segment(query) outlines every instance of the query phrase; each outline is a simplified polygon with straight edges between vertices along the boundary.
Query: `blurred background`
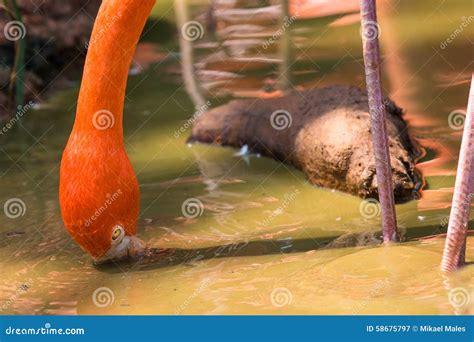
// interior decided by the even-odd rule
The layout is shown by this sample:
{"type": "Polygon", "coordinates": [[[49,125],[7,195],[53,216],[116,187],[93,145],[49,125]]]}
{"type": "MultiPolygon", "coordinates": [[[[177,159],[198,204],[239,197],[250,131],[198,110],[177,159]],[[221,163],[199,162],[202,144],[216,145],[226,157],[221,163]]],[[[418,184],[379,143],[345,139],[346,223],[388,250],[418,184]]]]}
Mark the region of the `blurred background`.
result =
{"type": "MultiPolygon", "coordinates": [[[[57,196],[60,157],[72,127],[83,65],[94,20],[101,1],[4,0],[0,10],[0,201],[5,211],[0,213],[0,305],[3,314],[157,314],[294,314],[435,314],[472,313],[472,266],[445,280],[438,272],[450,206],[473,59],[474,22],[472,2],[465,0],[377,0],[379,18],[384,90],[404,111],[412,133],[427,152],[417,165],[427,180],[420,199],[396,207],[405,243],[387,249],[373,246],[379,241],[380,215],[364,215],[358,197],[311,186],[299,171],[272,160],[255,156],[236,156],[234,150],[202,145],[186,146],[195,114],[237,98],[280,96],[291,91],[344,83],[365,88],[358,1],[295,0],[291,1],[227,0],[158,1],[146,26],[133,61],[125,103],[124,128],[126,147],[140,181],[142,204],[138,235],[152,246],[171,249],[176,253],[145,264],[98,267],[72,242],[62,225],[57,196]],[[201,204],[198,216],[183,214],[183,202],[196,198],[201,204]],[[108,300],[104,304],[96,300],[105,287],[108,300]],[[7,210],[10,203],[15,203],[15,211],[7,210]]],[[[467,255],[470,261],[474,256],[474,243],[469,236],[467,255]]]]}

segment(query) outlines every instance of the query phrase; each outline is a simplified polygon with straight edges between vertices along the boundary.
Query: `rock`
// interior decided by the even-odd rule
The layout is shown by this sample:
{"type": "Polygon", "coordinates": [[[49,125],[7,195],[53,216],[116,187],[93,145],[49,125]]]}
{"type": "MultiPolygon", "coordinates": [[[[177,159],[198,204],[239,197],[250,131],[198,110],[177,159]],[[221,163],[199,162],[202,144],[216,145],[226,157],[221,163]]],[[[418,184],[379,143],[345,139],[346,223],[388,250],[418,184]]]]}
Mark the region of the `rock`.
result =
{"type": "MultiPolygon", "coordinates": [[[[312,184],[331,189],[335,189],[357,195],[363,198],[378,198],[375,165],[370,129],[370,121],[366,91],[350,86],[332,86],[325,88],[308,90],[301,92],[294,92],[284,97],[268,99],[244,99],[234,100],[225,105],[213,109],[199,116],[195,122],[189,142],[199,142],[240,148],[246,144],[251,152],[262,154],[291,165],[303,171],[312,184]]],[[[415,171],[415,160],[421,153],[414,140],[409,136],[408,127],[402,116],[402,110],[390,100],[386,98],[387,122],[395,198],[398,203],[416,198],[421,178],[415,171]]]]}

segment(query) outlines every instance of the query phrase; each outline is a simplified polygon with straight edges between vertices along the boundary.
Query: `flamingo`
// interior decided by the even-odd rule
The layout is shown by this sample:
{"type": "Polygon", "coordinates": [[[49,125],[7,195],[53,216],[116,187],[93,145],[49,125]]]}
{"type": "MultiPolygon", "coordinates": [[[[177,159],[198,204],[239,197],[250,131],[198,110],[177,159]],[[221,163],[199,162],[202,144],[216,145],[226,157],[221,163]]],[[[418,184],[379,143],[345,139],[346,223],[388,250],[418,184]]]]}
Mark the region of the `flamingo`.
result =
{"type": "Polygon", "coordinates": [[[124,147],[122,118],[126,85],[130,66],[138,40],[156,0],[103,0],[97,16],[88,49],[77,106],[77,111],[73,128],[62,156],[60,171],[60,206],[64,225],[74,240],[97,261],[105,261],[139,255],[144,249],[144,243],[135,236],[140,204],[140,194],[137,178],[124,147]]]}
{"type": "Polygon", "coordinates": [[[452,272],[458,269],[465,264],[465,260],[466,240],[474,188],[474,72],[471,76],[471,82],[469,94],[468,103],[460,152],[451,210],[441,266],[441,270],[445,272],[452,272]]]}

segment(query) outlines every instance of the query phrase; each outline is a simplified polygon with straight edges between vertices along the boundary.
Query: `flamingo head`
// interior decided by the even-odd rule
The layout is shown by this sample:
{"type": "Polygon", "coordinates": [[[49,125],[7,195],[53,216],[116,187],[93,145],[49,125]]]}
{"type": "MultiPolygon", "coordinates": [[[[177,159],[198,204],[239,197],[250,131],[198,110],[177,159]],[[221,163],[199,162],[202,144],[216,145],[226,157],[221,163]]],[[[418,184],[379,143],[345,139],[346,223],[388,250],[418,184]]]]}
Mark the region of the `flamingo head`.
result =
{"type": "Polygon", "coordinates": [[[60,172],[60,200],[61,212],[65,227],[73,239],[89,254],[98,262],[138,257],[144,250],[144,243],[136,237],[140,203],[140,198],[138,182],[131,164],[125,151],[121,145],[112,140],[107,144],[105,140],[90,134],[83,136],[74,131],[63,154],[60,172]]]}
{"type": "Polygon", "coordinates": [[[134,258],[141,256],[145,248],[145,243],[134,235],[126,235],[125,229],[120,225],[115,225],[111,231],[110,246],[105,254],[99,257],[95,258],[96,263],[103,263],[114,260],[118,260],[134,258]]]}
{"type": "Polygon", "coordinates": [[[127,259],[139,258],[145,249],[145,244],[136,235],[136,228],[139,204],[138,198],[138,191],[133,187],[127,189],[111,195],[106,194],[102,196],[97,194],[101,190],[97,188],[96,196],[88,196],[89,192],[85,193],[77,190],[77,183],[71,182],[63,182],[61,190],[61,208],[65,226],[72,237],[82,249],[92,256],[97,263],[127,259]],[[71,190],[75,192],[71,197],[71,190]]]}
{"type": "MultiPolygon", "coordinates": [[[[99,201],[94,197],[86,197],[85,201],[77,196],[72,198],[64,195],[61,202],[62,208],[62,213],[67,230],[80,247],[93,257],[96,263],[101,263],[126,259],[135,259],[141,256],[145,248],[145,243],[136,236],[136,214],[138,211],[138,203],[133,196],[121,197],[125,195],[122,191],[120,196],[114,194],[106,199],[101,206],[94,204],[94,200],[99,201]]],[[[67,190],[62,189],[67,195],[67,190]]],[[[67,188],[66,184],[63,188],[67,188]]]]}

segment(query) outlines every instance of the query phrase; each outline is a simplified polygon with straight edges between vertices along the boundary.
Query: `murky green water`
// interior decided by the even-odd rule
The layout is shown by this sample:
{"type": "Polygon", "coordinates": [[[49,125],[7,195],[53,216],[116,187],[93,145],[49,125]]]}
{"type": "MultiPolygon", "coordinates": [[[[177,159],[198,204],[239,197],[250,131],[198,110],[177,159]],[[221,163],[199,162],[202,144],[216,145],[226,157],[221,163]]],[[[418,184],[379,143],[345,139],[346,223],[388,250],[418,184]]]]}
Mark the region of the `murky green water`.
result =
{"type": "MultiPolygon", "coordinates": [[[[142,205],[139,236],[157,250],[156,254],[137,264],[94,266],[91,261],[69,237],[62,226],[58,201],[58,171],[61,152],[72,126],[77,88],[63,91],[48,100],[41,109],[30,111],[25,115],[24,126],[12,129],[0,144],[0,184],[2,205],[11,198],[18,198],[25,204],[23,214],[14,219],[0,214],[0,307],[3,314],[446,314],[473,313],[474,294],[473,267],[468,267],[446,279],[438,270],[444,238],[436,235],[445,232],[451,197],[461,131],[448,126],[448,113],[466,107],[468,84],[463,82],[472,62],[471,27],[467,28],[444,49],[439,46],[460,24],[471,8],[467,1],[453,1],[437,7],[427,2],[401,1],[396,8],[384,7],[381,16],[385,90],[405,109],[413,133],[428,150],[419,167],[426,176],[426,187],[420,200],[397,206],[398,220],[406,241],[390,247],[376,245],[376,234],[380,229],[380,216],[362,215],[360,198],[309,185],[297,170],[266,158],[234,156],[235,150],[199,145],[187,146],[185,142],[190,129],[176,135],[195,111],[179,75],[179,61],[176,53],[166,54],[168,48],[178,52],[177,42],[169,41],[160,47],[166,58],[130,80],[126,101],[125,128],[127,150],[140,180],[142,205]],[[199,200],[204,207],[195,218],[184,217],[182,204],[190,198],[199,200]]],[[[292,84],[300,88],[342,83],[360,86],[364,83],[358,24],[328,29],[326,25],[335,17],[295,23],[296,46],[291,50],[292,84]]],[[[214,106],[226,101],[230,95],[261,95],[265,85],[276,83],[278,65],[274,63],[247,63],[245,70],[230,63],[214,63],[214,69],[238,72],[242,77],[221,83],[204,95],[214,106]]],[[[474,238],[468,237],[467,259],[472,263],[474,256],[474,238]]],[[[206,36],[195,49],[197,57],[209,54],[209,50],[198,46],[210,38],[206,36]]],[[[144,38],[159,34],[152,28],[144,38]]],[[[268,50],[279,53],[276,44],[268,50]]]]}

